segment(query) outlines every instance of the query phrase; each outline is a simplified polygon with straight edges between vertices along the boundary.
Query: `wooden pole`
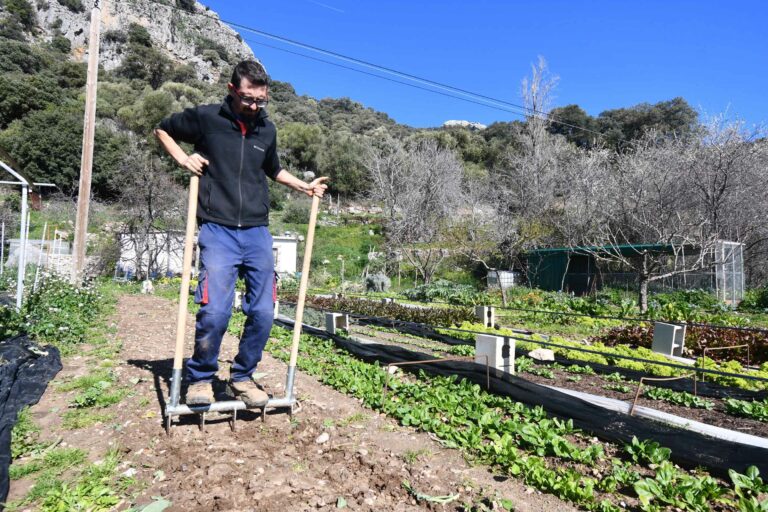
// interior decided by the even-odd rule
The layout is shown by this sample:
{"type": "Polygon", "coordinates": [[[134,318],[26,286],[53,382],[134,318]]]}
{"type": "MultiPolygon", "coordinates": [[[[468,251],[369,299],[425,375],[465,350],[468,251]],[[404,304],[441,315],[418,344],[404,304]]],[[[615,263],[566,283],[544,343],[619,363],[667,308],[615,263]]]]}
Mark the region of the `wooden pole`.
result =
{"type": "Polygon", "coordinates": [[[307,235],[297,302],[292,342],[286,387],[287,389],[286,397],[293,397],[293,385],[294,373],[297,360],[300,336],[302,328],[303,314],[309,276],[311,258],[313,248],[315,227],[316,223],[320,199],[318,196],[313,196],[307,235]]]}
{"type": "Polygon", "coordinates": [[[71,283],[78,285],[82,282],[86,253],[87,231],[91,186],[91,176],[93,160],[93,148],[95,129],[95,116],[97,89],[100,28],[100,0],[95,0],[91,13],[89,39],[89,50],[86,91],[83,138],[78,200],[73,253],[73,266],[71,276],[71,283]]]}
{"type": "Polygon", "coordinates": [[[188,312],[188,301],[194,239],[196,224],[197,201],[199,185],[199,176],[193,175],[190,180],[187,217],[182,271],[178,305],[176,339],[171,388],[170,405],[176,407],[179,403],[182,372],[183,352],[186,329],[186,323],[188,312]]]}

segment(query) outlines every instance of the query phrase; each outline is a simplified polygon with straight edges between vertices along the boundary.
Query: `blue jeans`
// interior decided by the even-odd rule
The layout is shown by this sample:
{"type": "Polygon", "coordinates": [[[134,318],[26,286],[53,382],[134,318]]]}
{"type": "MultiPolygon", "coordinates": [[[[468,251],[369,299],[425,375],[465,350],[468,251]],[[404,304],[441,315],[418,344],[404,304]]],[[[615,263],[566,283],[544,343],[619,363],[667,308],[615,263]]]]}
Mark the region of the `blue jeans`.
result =
{"type": "Polygon", "coordinates": [[[245,279],[246,291],[243,301],[243,310],[246,320],[238,351],[231,368],[230,379],[236,382],[249,380],[260,360],[271,330],[273,319],[273,307],[274,265],[272,249],[272,237],[266,226],[243,228],[229,227],[206,221],[200,228],[198,239],[201,260],[199,280],[194,301],[202,306],[196,316],[195,347],[192,357],[186,363],[188,381],[192,383],[199,382],[211,382],[218,369],[218,357],[222,339],[231,317],[236,281],[239,276],[245,279]]]}

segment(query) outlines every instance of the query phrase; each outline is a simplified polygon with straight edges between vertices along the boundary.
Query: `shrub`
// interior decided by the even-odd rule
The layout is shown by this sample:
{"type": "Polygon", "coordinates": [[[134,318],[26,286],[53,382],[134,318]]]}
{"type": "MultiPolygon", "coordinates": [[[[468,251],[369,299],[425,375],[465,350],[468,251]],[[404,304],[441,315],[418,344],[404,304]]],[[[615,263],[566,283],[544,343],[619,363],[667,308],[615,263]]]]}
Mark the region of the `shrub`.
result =
{"type": "Polygon", "coordinates": [[[26,0],[4,0],[3,4],[8,13],[14,18],[27,30],[31,30],[35,27],[37,22],[34,7],[26,0]]]}
{"type": "Polygon", "coordinates": [[[472,305],[487,304],[491,301],[486,293],[475,290],[471,285],[457,284],[441,279],[432,283],[418,286],[403,292],[406,298],[423,302],[443,301],[452,304],[467,306],[472,305]]]}
{"type": "Polygon", "coordinates": [[[20,333],[21,331],[22,318],[13,306],[9,305],[0,304],[0,340],[9,338],[20,333]]]}
{"type": "Polygon", "coordinates": [[[283,221],[287,223],[298,224],[306,224],[309,222],[310,212],[310,205],[304,201],[291,201],[284,210],[283,221]]]}
{"type": "Polygon", "coordinates": [[[752,289],[746,291],[744,299],[739,305],[739,309],[745,311],[762,311],[768,309],[768,285],[760,288],[752,289]]]}
{"type": "Polygon", "coordinates": [[[93,285],[78,288],[55,276],[45,276],[38,289],[30,294],[24,306],[25,321],[24,326],[29,334],[37,341],[54,344],[60,347],[84,342],[88,333],[88,329],[92,322],[103,309],[103,297],[93,285]]]}

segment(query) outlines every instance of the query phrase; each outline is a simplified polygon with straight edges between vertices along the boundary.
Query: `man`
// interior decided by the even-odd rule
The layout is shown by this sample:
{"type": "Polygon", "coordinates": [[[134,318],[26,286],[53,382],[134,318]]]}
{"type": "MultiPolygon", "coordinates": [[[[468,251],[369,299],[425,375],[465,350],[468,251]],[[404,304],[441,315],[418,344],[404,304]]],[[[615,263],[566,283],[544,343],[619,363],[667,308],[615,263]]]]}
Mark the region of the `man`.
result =
{"type": "Polygon", "coordinates": [[[281,168],[276,145],[276,129],[264,109],[268,101],[268,76],[260,63],[245,60],[235,67],[228,88],[229,93],[222,104],[204,105],[188,109],[164,119],[154,132],[163,148],[180,166],[201,177],[197,211],[200,227],[198,239],[201,260],[199,282],[194,301],[202,305],[196,317],[195,348],[186,365],[188,384],[187,405],[209,405],[214,399],[211,383],[218,369],[218,356],[222,339],[230,319],[236,280],[240,275],[247,285],[242,309],[247,317],[238,351],[230,370],[230,388],[249,408],[266,405],[269,396],[250,379],[260,360],[272,326],[274,273],[271,236],[268,230],[269,199],[267,177],[300,192],[321,197],[327,187],[324,176],[308,184],[281,168]],[[194,152],[188,156],[176,141],[194,144],[194,152]]]}

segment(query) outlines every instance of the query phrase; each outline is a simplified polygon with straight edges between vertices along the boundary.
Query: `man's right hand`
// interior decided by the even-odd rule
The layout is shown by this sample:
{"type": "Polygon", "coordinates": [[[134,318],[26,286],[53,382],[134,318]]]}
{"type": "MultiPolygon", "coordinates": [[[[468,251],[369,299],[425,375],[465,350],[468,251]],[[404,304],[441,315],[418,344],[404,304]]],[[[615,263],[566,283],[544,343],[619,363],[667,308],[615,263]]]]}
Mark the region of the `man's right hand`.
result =
{"type": "Polygon", "coordinates": [[[188,156],[185,160],[182,161],[180,165],[194,174],[200,176],[204,173],[205,166],[209,165],[209,161],[197,153],[192,153],[194,154],[188,156]]]}

